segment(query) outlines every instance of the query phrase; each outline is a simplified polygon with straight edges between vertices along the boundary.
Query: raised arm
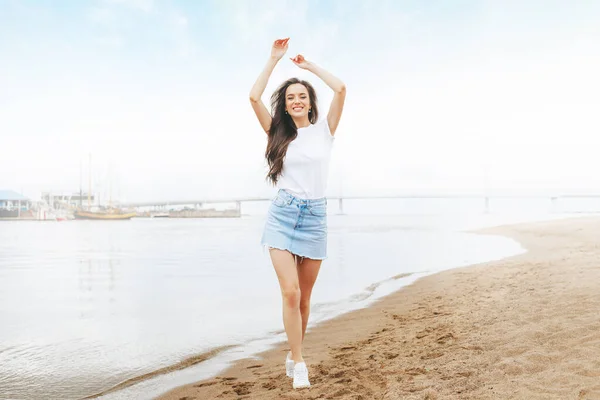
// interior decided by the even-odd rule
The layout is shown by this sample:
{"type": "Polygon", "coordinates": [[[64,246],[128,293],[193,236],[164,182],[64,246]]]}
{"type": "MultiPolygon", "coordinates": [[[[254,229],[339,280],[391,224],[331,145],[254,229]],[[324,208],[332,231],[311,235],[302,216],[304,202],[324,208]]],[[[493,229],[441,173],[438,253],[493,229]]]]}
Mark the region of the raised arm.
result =
{"type": "Polygon", "coordinates": [[[317,76],[334,91],[334,95],[327,117],[327,121],[332,135],[334,135],[339,123],[343,110],[346,94],[346,86],[341,80],[322,68],[311,62],[306,60],[302,55],[298,55],[291,60],[298,66],[311,72],[317,76]]]}
{"type": "Polygon", "coordinates": [[[279,39],[274,42],[272,47],[271,54],[267,63],[251,89],[249,97],[253,109],[262,127],[268,135],[268,133],[272,122],[272,118],[270,113],[262,101],[261,98],[267,85],[269,78],[277,63],[283,56],[287,50],[289,38],[284,39],[279,39]]]}

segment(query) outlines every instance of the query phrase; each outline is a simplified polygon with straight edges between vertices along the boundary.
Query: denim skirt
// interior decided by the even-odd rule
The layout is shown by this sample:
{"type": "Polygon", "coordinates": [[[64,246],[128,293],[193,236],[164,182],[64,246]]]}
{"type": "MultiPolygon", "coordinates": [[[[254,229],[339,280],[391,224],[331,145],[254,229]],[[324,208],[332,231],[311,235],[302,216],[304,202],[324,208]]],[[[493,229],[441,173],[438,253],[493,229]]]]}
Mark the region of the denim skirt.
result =
{"type": "Polygon", "coordinates": [[[317,260],[324,260],[327,256],[327,198],[313,199],[302,199],[294,196],[284,190],[280,189],[270,206],[261,241],[261,245],[271,248],[286,250],[299,257],[317,260]]]}

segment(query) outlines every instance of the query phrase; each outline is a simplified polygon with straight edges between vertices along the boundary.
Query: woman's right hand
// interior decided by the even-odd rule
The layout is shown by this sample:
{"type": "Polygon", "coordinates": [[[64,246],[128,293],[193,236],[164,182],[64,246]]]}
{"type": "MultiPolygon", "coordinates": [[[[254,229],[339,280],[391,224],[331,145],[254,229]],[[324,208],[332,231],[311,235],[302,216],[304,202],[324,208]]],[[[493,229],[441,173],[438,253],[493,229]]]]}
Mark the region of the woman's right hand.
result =
{"type": "Polygon", "coordinates": [[[271,57],[276,60],[279,61],[285,54],[288,48],[288,44],[289,38],[284,38],[286,39],[279,39],[274,41],[271,52],[271,57]]]}

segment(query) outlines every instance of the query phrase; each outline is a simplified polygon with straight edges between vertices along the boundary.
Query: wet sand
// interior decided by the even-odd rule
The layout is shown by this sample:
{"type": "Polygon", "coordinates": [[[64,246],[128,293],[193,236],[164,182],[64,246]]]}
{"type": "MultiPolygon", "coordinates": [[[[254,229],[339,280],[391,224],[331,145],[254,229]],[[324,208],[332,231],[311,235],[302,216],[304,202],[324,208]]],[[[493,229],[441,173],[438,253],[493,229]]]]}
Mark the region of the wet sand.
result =
{"type": "Polygon", "coordinates": [[[600,218],[587,217],[485,229],[477,233],[508,236],[520,242],[529,252],[507,259],[446,271],[426,277],[364,309],[352,312],[321,324],[307,332],[304,348],[312,385],[310,389],[293,391],[291,379],[285,376],[284,361],[287,350],[284,344],[260,355],[258,360],[242,360],[215,378],[181,387],[162,395],[160,400],[251,399],[406,399],[545,399],[600,399],[600,218]]]}

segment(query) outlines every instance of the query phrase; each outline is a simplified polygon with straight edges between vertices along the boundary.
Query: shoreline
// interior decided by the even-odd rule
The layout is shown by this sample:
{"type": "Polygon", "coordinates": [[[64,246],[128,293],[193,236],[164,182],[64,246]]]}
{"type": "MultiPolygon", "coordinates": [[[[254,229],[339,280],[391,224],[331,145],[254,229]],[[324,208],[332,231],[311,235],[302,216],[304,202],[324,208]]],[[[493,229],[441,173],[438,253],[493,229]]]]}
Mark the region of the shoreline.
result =
{"type": "MultiPolygon", "coordinates": [[[[545,333],[534,324],[524,324],[530,329],[523,333],[528,340],[518,340],[506,326],[519,330],[528,318],[540,323],[539,312],[546,310],[555,311],[562,324],[568,324],[564,309],[548,306],[560,299],[568,302],[574,293],[555,294],[563,280],[555,283],[556,276],[575,272],[582,262],[588,267],[578,274],[578,288],[593,305],[600,305],[600,292],[593,284],[600,275],[599,269],[589,265],[590,259],[600,259],[600,251],[593,239],[600,236],[600,219],[596,217],[573,218],[478,229],[470,233],[502,235],[518,241],[528,252],[495,261],[450,269],[422,277],[416,282],[378,300],[368,306],[320,323],[308,331],[304,346],[312,387],[306,391],[294,391],[282,368],[286,352],[285,343],[251,358],[238,361],[214,378],[179,387],[156,398],[163,400],[185,399],[292,399],[325,397],[338,399],[401,398],[409,399],[466,398],[488,399],[497,398],[598,398],[600,394],[600,366],[588,364],[583,375],[565,371],[567,378],[551,380],[554,385],[542,384],[531,373],[553,375],[552,360],[573,362],[566,353],[569,346],[539,350],[534,346],[545,333]],[[542,285],[546,279],[547,291],[536,291],[533,275],[542,285]],[[546,309],[530,298],[541,293],[546,309]],[[520,317],[517,326],[506,314],[520,317]],[[586,244],[585,251],[579,248],[582,241],[586,244]]],[[[588,307],[579,310],[596,329],[600,324],[588,319],[598,308],[588,307]]],[[[587,361],[600,359],[599,351],[586,349],[587,361]]],[[[591,343],[600,343],[600,334],[596,334],[591,343]]],[[[559,334],[554,323],[553,335],[559,334]]]]}
{"type": "Polygon", "coordinates": [[[231,345],[224,345],[199,354],[190,356],[177,363],[125,380],[103,391],[82,398],[79,400],[84,400],[93,399],[123,390],[138,383],[152,378],[157,376],[184,369],[208,360],[229,349],[236,346],[231,345]]]}
{"type": "MultiPolygon", "coordinates": [[[[81,398],[81,400],[92,399],[121,400],[137,394],[140,390],[146,395],[153,393],[163,393],[167,390],[173,390],[190,383],[174,385],[170,381],[171,389],[161,390],[155,389],[161,384],[160,380],[167,384],[173,373],[184,373],[189,376],[195,372],[204,375],[208,374],[207,380],[219,375],[219,372],[224,371],[242,360],[252,359],[259,355],[282,345],[286,340],[284,328],[271,332],[269,336],[255,338],[244,344],[229,344],[210,349],[197,355],[190,356],[181,361],[148,373],[130,378],[100,392],[81,398]],[[211,363],[213,368],[208,368],[211,363]]],[[[374,283],[365,288],[369,295],[361,293],[352,295],[348,304],[356,304],[352,308],[341,311],[328,310],[335,313],[334,317],[323,317],[314,323],[313,330],[321,324],[334,319],[342,315],[366,308],[380,299],[426,276],[437,273],[434,270],[429,272],[407,273],[401,273],[379,282],[374,283]],[[404,279],[408,280],[398,288],[388,289],[382,294],[376,295],[381,286],[399,281],[404,279]],[[367,300],[367,305],[360,304],[367,300]]],[[[313,307],[314,311],[324,304],[319,304],[313,307]]],[[[324,306],[335,304],[331,303],[324,306]]]]}
{"type": "MultiPolygon", "coordinates": [[[[309,331],[328,321],[348,313],[364,308],[426,276],[437,273],[443,270],[464,267],[478,262],[491,261],[521,253],[525,250],[513,240],[497,236],[488,239],[476,233],[458,229],[451,232],[450,237],[455,238],[460,236],[464,246],[483,246],[479,252],[468,251],[461,257],[453,256],[441,263],[437,262],[431,265],[432,269],[418,269],[408,273],[397,271],[395,275],[385,277],[360,289],[346,297],[329,302],[313,304],[309,331]],[[468,237],[474,238],[480,237],[474,241],[468,237]],[[489,243],[495,243],[490,248],[489,243]]],[[[101,392],[100,398],[98,393],[88,397],[110,400],[120,400],[138,396],[146,398],[154,398],[168,391],[197,381],[213,378],[233,365],[240,360],[251,358],[277,347],[286,341],[284,329],[280,328],[251,339],[244,343],[236,343],[231,348],[203,362],[175,372],[145,374],[146,379],[133,378],[101,392]]],[[[438,228],[428,227],[422,230],[429,232],[444,232],[438,228]]]]}

